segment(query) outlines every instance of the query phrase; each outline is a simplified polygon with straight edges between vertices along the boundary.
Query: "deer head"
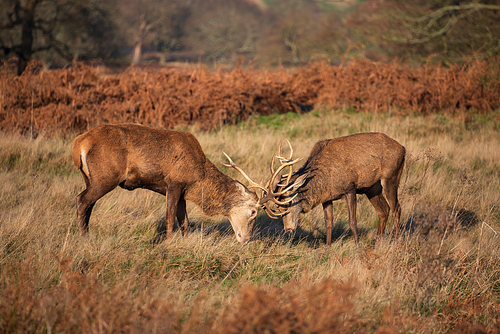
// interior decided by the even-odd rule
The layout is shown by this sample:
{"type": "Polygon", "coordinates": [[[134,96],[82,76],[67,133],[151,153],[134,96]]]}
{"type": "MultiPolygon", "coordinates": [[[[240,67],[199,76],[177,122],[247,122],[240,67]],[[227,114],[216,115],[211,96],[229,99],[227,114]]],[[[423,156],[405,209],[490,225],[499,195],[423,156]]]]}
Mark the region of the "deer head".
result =
{"type": "Polygon", "coordinates": [[[259,204],[265,211],[270,218],[275,219],[288,216],[291,208],[290,204],[292,203],[298,194],[294,194],[303,183],[306,178],[296,178],[291,184],[293,165],[302,160],[304,158],[292,159],[293,149],[289,141],[287,140],[290,150],[290,156],[287,158],[281,156],[281,150],[282,144],[280,141],[278,152],[275,152],[271,160],[270,168],[271,176],[264,187],[255,182],[237,165],[233,161],[225,152],[223,152],[229,161],[229,163],[223,165],[236,169],[249,183],[248,187],[262,190],[259,199],[259,204]],[[276,169],[274,166],[275,158],[279,160],[280,164],[276,169]],[[285,175],[280,174],[287,167],[289,172],[285,175]]]}

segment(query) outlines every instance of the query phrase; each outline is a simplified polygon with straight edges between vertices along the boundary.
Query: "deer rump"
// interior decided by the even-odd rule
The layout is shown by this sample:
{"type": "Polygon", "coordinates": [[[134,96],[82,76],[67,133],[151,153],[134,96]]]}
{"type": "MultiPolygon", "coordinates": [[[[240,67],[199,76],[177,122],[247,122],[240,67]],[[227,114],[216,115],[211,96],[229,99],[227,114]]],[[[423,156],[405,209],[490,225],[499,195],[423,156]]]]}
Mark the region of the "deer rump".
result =
{"type": "Polygon", "coordinates": [[[210,216],[218,214],[228,217],[239,241],[244,243],[248,242],[259,205],[257,195],[238,182],[221,173],[206,157],[197,139],[191,133],[158,129],[135,124],[101,125],[75,138],[73,145],[73,163],[81,171],[87,188],[77,196],[77,214],[80,231],[83,236],[88,234],[89,221],[92,209],[97,200],[118,186],[128,190],[139,188],[149,189],[166,196],[166,227],[159,224],[155,241],[171,237],[176,216],[185,234],[188,226],[186,207],[186,200],[193,202],[200,207],[204,213],[210,216]]]}
{"type": "Polygon", "coordinates": [[[333,224],[333,201],[342,198],[346,199],[348,205],[349,219],[349,225],[354,237],[356,245],[359,246],[356,216],[356,194],[365,194],[375,209],[379,217],[378,236],[383,234],[390,211],[392,211],[394,226],[394,236],[398,235],[401,210],[397,194],[405,157],[405,148],[393,139],[382,133],[360,133],[333,139],[321,140],[315,144],[305,164],[289,180],[301,186],[294,188],[284,195],[283,200],[296,194],[296,198],[285,207],[289,212],[283,216],[284,227],[286,231],[292,231],[296,228],[300,212],[307,213],[319,204],[323,206],[327,237],[327,245],[331,245],[331,236],[333,224]]]}

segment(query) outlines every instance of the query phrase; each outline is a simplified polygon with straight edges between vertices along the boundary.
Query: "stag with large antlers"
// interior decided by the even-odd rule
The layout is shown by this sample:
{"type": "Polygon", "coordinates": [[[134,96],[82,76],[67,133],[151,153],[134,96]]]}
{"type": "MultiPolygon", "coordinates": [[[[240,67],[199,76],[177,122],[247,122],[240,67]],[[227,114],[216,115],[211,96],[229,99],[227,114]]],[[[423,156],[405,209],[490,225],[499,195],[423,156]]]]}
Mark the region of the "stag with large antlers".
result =
{"type": "MultiPolygon", "coordinates": [[[[384,233],[390,211],[392,211],[394,227],[394,236],[398,236],[401,210],[398,198],[398,189],[405,158],[405,148],[393,139],[382,133],[362,133],[326,140],[321,140],[315,144],[305,164],[295,173],[291,176],[291,169],[285,181],[275,186],[279,195],[278,201],[273,201],[283,209],[282,214],[285,231],[294,231],[297,226],[300,213],[306,213],[322,203],[326,227],[327,245],[331,245],[333,222],[333,201],[345,198],[348,204],[349,224],[356,244],[359,248],[359,242],[356,217],[356,194],[365,194],[379,216],[378,238],[384,233]]],[[[278,157],[283,166],[291,160],[291,154],[289,158],[278,157]]],[[[268,185],[272,187],[274,172],[268,185]]]]}
{"type": "Polygon", "coordinates": [[[72,154],[74,164],[81,171],[87,188],[77,196],[77,213],[79,228],[82,235],[88,235],[90,215],[96,201],[118,186],[128,190],[139,188],[148,189],[166,196],[166,225],[159,224],[155,241],[171,237],[176,216],[185,236],[188,229],[188,220],[186,210],[186,201],[191,201],[201,208],[204,214],[210,216],[218,214],[228,217],[239,243],[248,243],[258,209],[262,205],[255,193],[237,181],[220,172],[205,155],[197,139],[191,133],[164,130],[133,124],[101,125],[74,139],[72,154]]]}

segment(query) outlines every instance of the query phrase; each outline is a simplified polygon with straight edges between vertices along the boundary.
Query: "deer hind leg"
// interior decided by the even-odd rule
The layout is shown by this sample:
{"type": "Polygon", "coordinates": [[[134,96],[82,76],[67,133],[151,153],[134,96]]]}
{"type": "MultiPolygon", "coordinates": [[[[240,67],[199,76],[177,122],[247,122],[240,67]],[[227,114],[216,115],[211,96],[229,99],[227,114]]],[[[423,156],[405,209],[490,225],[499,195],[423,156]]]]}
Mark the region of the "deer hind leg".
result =
{"type": "Polygon", "coordinates": [[[77,216],[80,233],[83,236],[87,236],[89,229],[89,222],[92,210],[96,202],[102,197],[117,187],[120,182],[119,177],[114,169],[101,165],[99,160],[99,156],[87,151],[80,153],[81,164],[79,169],[84,179],[87,188],[77,196],[76,200],[77,212],[77,216]],[[98,161],[98,163],[94,163],[94,161],[98,161]]]}
{"type": "Polygon", "coordinates": [[[365,193],[373,207],[374,207],[379,217],[377,237],[381,237],[384,233],[389,214],[390,208],[387,202],[382,193],[382,187],[380,181],[371,188],[365,193]]]}
{"type": "Polygon", "coordinates": [[[330,247],[332,239],[333,219],[333,202],[331,201],[327,201],[322,204],[323,208],[325,222],[326,230],[326,245],[330,247]]]}
{"type": "Polygon", "coordinates": [[[359,240],[357,228],[356,213],[356,208],[357,204],[356,197],[356,192],[350,192],[352,193],[347,193],[345,196],[347,203],[349,215],[349,225],[352,232],[353,236],[354,237],[356,246],[359,247],[359,240]]]}
{"type": "Polygon", "coordinates": [[[178,203],[176,216],[179,224],[179,227],[182,229],[184,237],[186,237],[188,233],[188,224],[189,224],[187,215],[186,206],[186,202],[185,200],[181,198],[178,203]]]}
{"type": "Polygon", "coordinates": [[[394,227],[394,236],[398,238],[399,232],[400,218],[401,212],[401,208],[398,199],[399,176],[386,180],[382,180],[383,193],[389,205],[392,212],[394,227]]]}
{"type": "Polygon", "coordinates": [[[95,203],[91,203],[91,201],[85,199],[87,191],[87,189],[81,193],[77,196],[76,200],[77,212],[77,217],[79,229],[82,236],[88,236],[90,216],[95,203]]]}
{"type": "Polygon", "coordinates": [[[78,224],[81,236],[87,236],[89,229],[89,222],[92,210],[97,200],[98,200],[117,186],[115,185],[109,185],[106,187],[100,185],[99,188],[95,186],[93,187],[87,180],[87,178],[85,178],[87,184],[87,188],[83,192],[78,195],[76,199],[77,213],[78,224]]]}

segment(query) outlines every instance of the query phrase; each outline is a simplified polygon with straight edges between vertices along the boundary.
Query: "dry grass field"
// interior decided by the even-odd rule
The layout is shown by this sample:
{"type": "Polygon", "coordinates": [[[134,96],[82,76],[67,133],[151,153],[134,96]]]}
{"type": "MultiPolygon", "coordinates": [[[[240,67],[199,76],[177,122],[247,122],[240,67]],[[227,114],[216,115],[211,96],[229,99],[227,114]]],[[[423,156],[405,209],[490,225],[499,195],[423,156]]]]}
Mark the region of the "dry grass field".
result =
{"type": "Polygon", "coordinates": [[[90,239],[85,241],[79,237],[76,219],[75,196],[84,189],[83,179],[71,162],[71,135],[55,138],[44,137],[43,133],[33,140],[13,134],[0,133],[0,331],[7,333],[41,332],[48,333],[338,333],[391,333],[500,332],[500,113],[456,117],[361,113],[316,109],[304,115],[253,116],[250,120],[209,133],[186,128],[194,133],[210,160],[225,173],[246,183],[236,171],[223,166],[223,150],[257,182],[267,180],[270,159],[280,140],[289,139],[295,150],[294,157],[307,156],[316,140],[367,131],[381,131],[394,138],[407,148],[408,154],[399,192],[402,209],[403,236],[394,241],[390,222],[383,239],[375,243],[377,216],[366,197],[358,196],[358,221],[361,249],[357,250],[347,224],[347,208],[344,201],[333,202],[335,223],[332,247],[325,247],[325,231],[321,207],[301,216],[300,230],[291,236],[282,235],[282,221],[269,219],[262,211],[257,218],[253,240],[244,247],[237,243],[227,220],[219,217],[203,217],[198,208],[188,205],[191,232],[185,239],[177,229],[173,239],[155,246],[150,244],[158,222],[164,220],[165,208],[164,197],[146,190],[126,191],[118,188],[97,202],[90,222],[90,239]]]}

